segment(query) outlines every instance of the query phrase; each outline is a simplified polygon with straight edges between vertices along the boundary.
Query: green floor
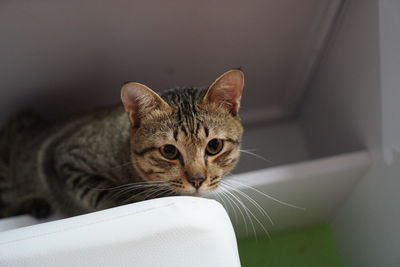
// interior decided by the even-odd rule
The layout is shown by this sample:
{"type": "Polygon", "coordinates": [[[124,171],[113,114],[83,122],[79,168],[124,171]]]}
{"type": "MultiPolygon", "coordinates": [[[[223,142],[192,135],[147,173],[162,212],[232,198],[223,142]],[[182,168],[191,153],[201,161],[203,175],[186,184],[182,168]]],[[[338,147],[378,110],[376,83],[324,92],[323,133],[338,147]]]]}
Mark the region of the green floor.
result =
{"type": "Polygon", "coordinates": [[[265,237],[258,238],[258,241],[252,240],[239,240],[239,250],[242,267],[341,267],[340,263],[330,227],[325,224],[309,228],[285,232],[271,235],[271,238],[265,237]]]}

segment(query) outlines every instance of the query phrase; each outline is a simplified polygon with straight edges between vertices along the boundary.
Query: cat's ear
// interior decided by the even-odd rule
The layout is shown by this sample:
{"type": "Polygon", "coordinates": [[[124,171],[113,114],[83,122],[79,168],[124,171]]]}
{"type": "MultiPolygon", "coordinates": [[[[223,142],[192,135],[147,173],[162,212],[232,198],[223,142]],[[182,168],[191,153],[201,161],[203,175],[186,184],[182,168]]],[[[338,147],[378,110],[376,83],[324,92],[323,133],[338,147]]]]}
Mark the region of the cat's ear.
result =
{"type": "Polygon", "coordinates": [[[123,85],[121,89],[121,99],[130,120],[134,126],[138,126],[143,116],[156,109],[163,110],[171,110],[171,107],[156,93],[148,87],[142,84],[134,82],[130,82],[123,85]]]}
{"type": "Polygon", "coordinates": [[[230,70],[222,75],[218,78],[212,84],[208,89],[203,99],[204,104],[210,103],[214,103],[227,109],[232,115],[236,116],[239,110],[241,97],[244,85],[244,75],[242,71],[238,70],[230,70]]]}

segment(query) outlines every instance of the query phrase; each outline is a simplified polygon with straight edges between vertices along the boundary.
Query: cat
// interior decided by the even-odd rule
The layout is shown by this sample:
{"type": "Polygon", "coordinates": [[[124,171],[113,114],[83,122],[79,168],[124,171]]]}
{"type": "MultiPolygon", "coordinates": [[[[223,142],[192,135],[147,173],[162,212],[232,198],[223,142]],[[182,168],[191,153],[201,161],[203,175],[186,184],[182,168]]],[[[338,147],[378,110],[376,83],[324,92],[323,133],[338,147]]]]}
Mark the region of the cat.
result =
{"type": "Polygon", "coordinates": [[[189,87],[170,89],[159,95],[148,87],[140,83],[132,82],[125,83],[120,90],[122,103],[114,107],[100,109],[73,117],[66,121],[52,124],[31,113],[23,113],[12,119],[0,133],[0,218],[28,213],[38,218],[46,217],[55,211],[66,216],[72,216],[148,199],[173,195],[189,195],[200,196],[217,188],[224,176],[234,168],[239,159],[243,128],[238,114],[244,83],[244,73],[239,70],[230,70],[219,77],[207,88],[202,89],[189,87]]]}

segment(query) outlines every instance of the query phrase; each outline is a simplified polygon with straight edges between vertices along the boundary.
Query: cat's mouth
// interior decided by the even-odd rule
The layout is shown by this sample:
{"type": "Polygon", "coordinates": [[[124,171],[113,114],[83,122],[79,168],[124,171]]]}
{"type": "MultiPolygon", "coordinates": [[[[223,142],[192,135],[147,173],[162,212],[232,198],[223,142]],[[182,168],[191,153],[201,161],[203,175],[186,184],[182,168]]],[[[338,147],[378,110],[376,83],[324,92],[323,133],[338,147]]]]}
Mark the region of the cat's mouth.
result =
{"type": "Polygon", "coordinates": [[[193,196],[198,197],[206,197],[207,195],[220,187],[222,178],[223,176],[220,175],[205,177],[198,175],[195,177],[185,176],[177,178],[169,179],[167,181],[163,182],[163,186],[166,186],[167,195],[193,196]]]}

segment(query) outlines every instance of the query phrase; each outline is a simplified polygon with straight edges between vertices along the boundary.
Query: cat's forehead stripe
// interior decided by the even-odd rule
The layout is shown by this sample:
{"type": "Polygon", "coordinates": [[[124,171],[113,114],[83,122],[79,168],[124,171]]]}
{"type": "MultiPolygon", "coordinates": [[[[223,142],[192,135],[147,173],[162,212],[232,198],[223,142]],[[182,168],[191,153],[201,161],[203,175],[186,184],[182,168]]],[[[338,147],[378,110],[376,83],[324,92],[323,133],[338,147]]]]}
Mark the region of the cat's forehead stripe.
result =
{"type": "MultiPolygon", "coordinates": [[[[161,95],[175,110],[176,122],[176,127],[186,136],[192,135],[193,136],[197,136],[200,130],[202,123],[201,118],[199,118],[198,113],[199,109],[198,104],[204,91],[193,88],[179,88],[173,89],[167,91],[161,95]]],[[[178,133],[174,132],[174,137],[177,142],[178,133]]]]}
{"type": "Polygon", "coordinates": [[[183,124],[182,126],[181,124],[180,129],[185,135],[186,136],[188,136],[188,131],[187,131],[185,126],[183,124]]]}
{"type": "Polygon", "coordinates": [[[205,136],[208,137],[209,135],[209,129],[206,127],[204,127],[205,136]]]}
{"type": "Polygon", "coordinates": [[[176,142],[177,140],[178,142],[178,137],[177,139],[178,135],[178,130],[176,129],[174,129],[173,136],[176,142]]]}

